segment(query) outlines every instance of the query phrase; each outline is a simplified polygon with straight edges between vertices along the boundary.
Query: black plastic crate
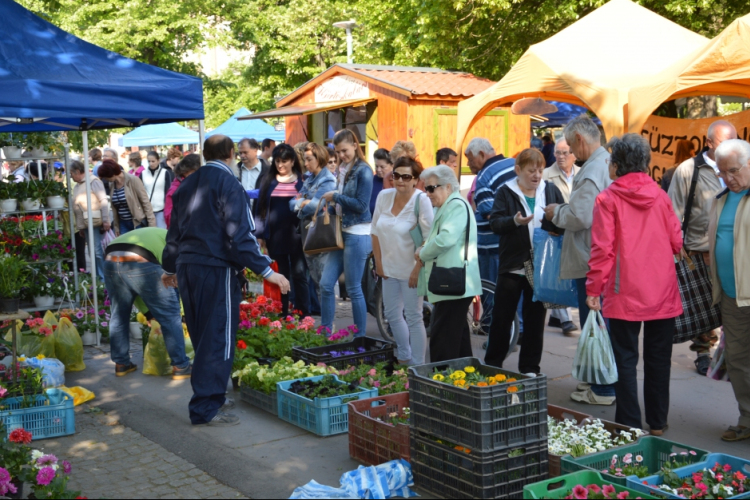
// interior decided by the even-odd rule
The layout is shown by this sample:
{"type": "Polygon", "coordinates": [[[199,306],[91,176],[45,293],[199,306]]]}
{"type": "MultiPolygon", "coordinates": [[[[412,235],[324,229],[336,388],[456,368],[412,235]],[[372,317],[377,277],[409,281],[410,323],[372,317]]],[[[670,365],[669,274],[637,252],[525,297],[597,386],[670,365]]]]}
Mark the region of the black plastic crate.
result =
{"type": "Polygon", "coordinates": [[[394,353],[395,343],[379,339],[367,337],[358,337],[349,342],[326,346],[311,348],[294,347],[292,357],[296,361],[302,360],[310,364],[324,363],[338,369],[344,369],[348,367],[363,364],[373,365],[377,363],[395,361],[394,353]],[[330,354],[331,352],[342,353],[346,351],[353,351],[353,354],[335,356],[330,354]],[[365,352],[358,352],[359,349],[365,349],[365,352]]]}
{"type": "Polygon", "coordinates": [[[437,438],[412,430],[411,439],[411,462],[415,485],[431,493],[447,498],[477,498],[481,499],[502,498],[521,498],[525,486],[548,478],[548,449],[546,440],[496,452],[486,453],[471,451],[467,453],[463,447],[453,448],[436,441],[437,438]]]}
{"type": "Polygon", "coordinates": [[[409,368],[409,382],[411,413],[411,424],[414,429],[481,452],[497,451],[508,447],[547,439],[547,381],[545,376],[530,377],[501,369],[484,365],[478,358],[464,358],[447,362],[430,364],[409,368]],[[487,387],[471,387],[464,389],[433,380],[434,370],[442,371],[448,369],[460,370],[471,365],[480,373],[489,376],[500,374],[517,379],[516,382],[499,384],[487,387]],[[518,392],[508,393],[509,386],[519,386],[518,392]]]}
{"type": "Polygon", "coordinates": [[[245,386],[240,386],[240,399],[245,402],[253,406],[263,410],[275,416],[278,416],[277,391],[275,391],[269,395],[255,389],[245,386]]]}

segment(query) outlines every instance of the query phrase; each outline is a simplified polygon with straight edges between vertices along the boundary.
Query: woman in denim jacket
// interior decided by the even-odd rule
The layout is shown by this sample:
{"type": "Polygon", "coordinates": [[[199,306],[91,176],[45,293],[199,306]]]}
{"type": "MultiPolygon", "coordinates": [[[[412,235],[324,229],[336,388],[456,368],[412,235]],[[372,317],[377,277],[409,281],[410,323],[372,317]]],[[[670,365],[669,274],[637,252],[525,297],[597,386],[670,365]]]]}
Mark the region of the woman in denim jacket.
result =
{"type": "MultiPolygon", "coordinates": [[[[310,175],[305,181],[297,197],[290,201],[290,207],[292,211],[296,212],[300,220],[303,248],[308,226],[323,195],[335,188],[335,177],[327,168],[329,156],[326,148],[316,143],[309,143],[304,150],[304,164],[310,175]]],[[[321,253],[314,255],[304,254],[319,302],[320,300],[320,282],[323,270],[329,253],[321,253]]]]}
{"type": "Polygon", "coordinates": [[[341,214],[344,249],[330,252],[321,280],[322,300],[322,311],[321,326],[332,328],[335,311],[334,286],[343,270],[347,293],[351,298],[354,321],[358,330],[357,336],[364,336],[366,331],[367,311],[361,284],[367,259],[372,250],[370,234],[371,216],[369,205],[373,183],[373,171],[366,162],[358,141],[353,133],[346,128],[336,133],[333,140],[336,152],[346,173],[338,191],[330,191],[323,196],[324,200],[336,202],[335,210],[341,214]]]}

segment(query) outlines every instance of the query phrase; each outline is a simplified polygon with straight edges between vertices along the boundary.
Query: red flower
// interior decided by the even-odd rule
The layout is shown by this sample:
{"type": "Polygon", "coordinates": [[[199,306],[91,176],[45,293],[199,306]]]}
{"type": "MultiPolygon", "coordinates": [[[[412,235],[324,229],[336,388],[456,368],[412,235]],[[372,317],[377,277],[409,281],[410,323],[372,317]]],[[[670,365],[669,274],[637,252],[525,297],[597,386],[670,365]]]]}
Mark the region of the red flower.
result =
{"type": "Polygon", "coordinates": [[[251,312],[251,316],[252,318],[256,318],[260,316],[260,310],[257,309],[253,309],[251,312]]]}
{"type": "Polygon", "coordinates": [[[266,326],[270,324],[270,319],[266,317],[262,317],[259,321],[260,326],[266,326]]]}
{"type": "Polygon", "coordinates": [[[286,325],[286,329],[289,330],[291,330],[295,328],[295,325],[292,323],[287,323],[286,325]]]}
{"type": "Polygon", "coordinates": [[[27,445],[31,443],[32,439],[32,433],[28,432],[21,428],[12,431],[9,436],[9,441],[14,443],[27,445]]]}
{"type": "Polygon", "coordinates": [[[240,339],[237,343],[237,347],[239,350],[243,350],[247,349],[247,345],[245,341],[241,340],[240,339]]]}
{"type": "Polygon", "coordinates": [[[266,296],[261,295],[256,298],[256,303],[259,304],[266,304],[268,300],[266,296]]]}

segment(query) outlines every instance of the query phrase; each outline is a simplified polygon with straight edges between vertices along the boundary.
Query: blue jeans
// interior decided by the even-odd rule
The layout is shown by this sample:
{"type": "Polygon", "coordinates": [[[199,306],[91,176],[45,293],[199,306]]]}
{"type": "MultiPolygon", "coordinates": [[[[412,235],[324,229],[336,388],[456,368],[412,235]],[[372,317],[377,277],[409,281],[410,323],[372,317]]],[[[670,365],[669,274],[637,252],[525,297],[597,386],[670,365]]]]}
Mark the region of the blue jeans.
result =
{"type": "Polygon", "coordinates": [[[121,235],[134,230],[135,228],[133,220],[124,220],[120,219],[119,222],[120,235],[121,235]]]}
{"type": "MultiPolygon", "coordinates": [[[[590,310],[586,303],[587,294],[586,291],[586,278],[575,279],[578,293],[579,316],[581,329],[583,329],[588,317],[590,310]]],[[[615,396],[615,392],[614,385],[600,385],[592,384],[591,388],[594,393],[599,396],[615,396]]],[[[609,329],[609,321],[605,318],[608,329],[609,329]]],[[[603,297],[601,302],[603,306],[603,297]]]]}
{"type": "Polygon", "coordinates": [[[105,282],[111,303],[110,334],[111,358],[116,364],[125,365],[130,363],[129,349],[130,345],[129,330],[130,316],[136,296],[141,298],[162,328],[163,337],[173,366],[185,369],[190,363],[186,354],[181,317],[180,303],[176,289],[166,289],[160,280],[163,273],[161,266],[152,263],[104,261],[105,282]]]}
{"type": "Polygon", "coordinates": [[[322,299],[322,308],[321,325],[328,328],[332,328],[335,312],[335,298],[334,287],[343,270],[345,277],[347,293],[352,303],[354,321],[359,331],[353,336],[358,337],[365,336],[366,332],[367,314],[366,304],[361,285],[367,259],[372,249],[370,235],[354,235],[343,232],[344,249],[330,252],[321,279],[320,284],[322,299]]]}

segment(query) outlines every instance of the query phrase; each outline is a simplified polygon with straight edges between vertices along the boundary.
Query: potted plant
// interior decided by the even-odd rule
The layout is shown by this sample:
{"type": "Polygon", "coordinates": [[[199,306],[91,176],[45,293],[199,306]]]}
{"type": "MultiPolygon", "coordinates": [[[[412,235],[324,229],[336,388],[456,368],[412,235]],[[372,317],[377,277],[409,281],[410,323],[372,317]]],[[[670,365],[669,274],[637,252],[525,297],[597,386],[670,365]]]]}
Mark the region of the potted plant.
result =
{"type": "Polygon", "coordinates": [[[17,183],[0,182],[0,212],[5,213],[16,211],[18,205],[17,200],[17,183]]]}
{"type": "Polygon", "coordinates": [[[47,207],[51,209],[62,209],[64,207],[68,192],[66,187],[60,182],[52,180],[45,180],[43,181],[38,181],[39,187],[40,197],[44,199],[47,207]]]}
{"type": "Polygon", "coordinates": [[[0,313],[4,313],[15,314],[19,309],[21,288],[27,283],[28,267],[26,263],[18,257],[7,255],[0,257],[0,313]]]}
{"type": "Polygon", "coordinates": [[[22,209],[26,211],[33,211],[38,210],[41,206],[41,197],[39,191],[39,186],[38,182],[21,182],[16,184],[17,194],[17,198],[20,202],[22,209]]]}
{"type": "Polygon", "coordinates": [[[29,292],[33,298],[35,304],[37,308],[48,308],[53,306],[58,298],[62,298],[65,293],[65,285],[62,278],[58,275],[53,273],[45,276],[40,271],[31,281],[29,287],[29,292]]]}
{"type": "MultiPolygon", "coordinates": [[[[0,441],[0,462],[5,473],[0,468],[0,494],[9,498],[22,498],[23,484],[27,466],[31,459],[31,450],[28,446],[31,442],[33,435],[22,428],[19,428],[12,431],[8,437],[7,441],[0,441]]],[[[0,431],[2,436],[5,436],[7,432],[0,421],[0,431]]]]}
{"type": "Polygon", "coordinates": [[[22,144],[31,155],[31,158],[44,159],[52,156],[52,151],[56,150],[59,146],[58,134],[51,132],[31,132],[23,135],[22,144]]]}
{"type": "Polygon", "coordinates": [[[20,134],[4,133],[0,133],[0,147],[1,147],[6,160],[21,158],[21,148],[22,144],[20,140],[20,134]]]}

